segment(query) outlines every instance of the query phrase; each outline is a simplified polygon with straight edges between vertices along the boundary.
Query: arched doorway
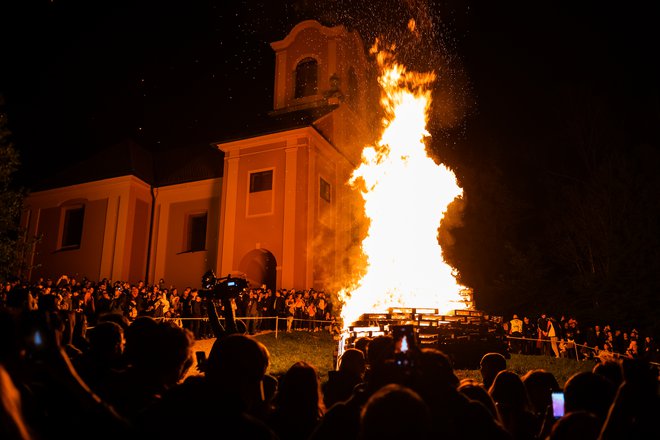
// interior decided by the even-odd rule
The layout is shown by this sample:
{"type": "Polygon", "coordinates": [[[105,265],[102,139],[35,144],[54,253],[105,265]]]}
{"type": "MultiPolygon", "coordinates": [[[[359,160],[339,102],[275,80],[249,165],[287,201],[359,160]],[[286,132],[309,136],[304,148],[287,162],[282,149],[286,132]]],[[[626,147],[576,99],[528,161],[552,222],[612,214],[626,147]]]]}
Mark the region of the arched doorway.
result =
{"type": "Polygon", "coordinates": [[[277,265],[276,260],[273,254],[267,250],[263,249],[256,249],[247,253],[241,260],[239,268],[241,272],[245,273],[248,281],[251,287],[258,287],[264,284],[273,291],[275,291],[276,285],[276,269],[277,265]]]}

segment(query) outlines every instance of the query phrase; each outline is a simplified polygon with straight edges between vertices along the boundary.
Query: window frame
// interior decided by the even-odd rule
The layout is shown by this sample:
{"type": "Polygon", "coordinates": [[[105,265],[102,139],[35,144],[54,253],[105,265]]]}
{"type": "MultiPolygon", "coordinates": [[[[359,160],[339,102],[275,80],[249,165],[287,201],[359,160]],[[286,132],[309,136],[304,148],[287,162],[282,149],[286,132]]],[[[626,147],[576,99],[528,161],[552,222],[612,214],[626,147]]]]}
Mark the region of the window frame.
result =
{"type": "Polygon", "coordinates": [[[320,176],[319,177],[319,197],[326,202],[330,204],[332,199],[332,185],[327,180],[320,176]],[[327,191],[324,191],[324,188],[327,188],[327,191]],[[325,196],[327,193],[327,199],[325,196]]]}
{"type": "Polygon", "coordinates": [[[85,204],[76,204],[62,207],[61,213],[60,228],[58,236],[58,250],[73,250],[81,248],[84,230],[85,214],[85,204]],[[76,219],[72,219],[73,212],[80,213],[79,226],[76,227],[77,231],[72,231],[73,222],[78,220],[76,219]],[[71,240],[75,236],[77,240],[71,240]]]}
{"type": "Polygon", "coordinates": [[[273,191],[273,185],[274,169],[271,168],[266,170],[254,171],[248,173],[248,194],[251,194],[268,191],[273,191]],[[253,189],[256,185],[255,180],[257,180],[252,177],[259,175],[265,175],[270,174],[270,180],[268,188],[253,189]]]}
{"type": "Polygon", "coordinates": [[[186,220],[186,239],[185,252],[191,253],[205,251],[207,250],[208,232],[208,211],[201,211],[201,212],[188,213],[186,220]],[[203,248],[198,248],[193,246],[202,242],[198,243],[195,237],[194,225],[198,224],[195,219],[204,218],[204,229],[203,248]]]}

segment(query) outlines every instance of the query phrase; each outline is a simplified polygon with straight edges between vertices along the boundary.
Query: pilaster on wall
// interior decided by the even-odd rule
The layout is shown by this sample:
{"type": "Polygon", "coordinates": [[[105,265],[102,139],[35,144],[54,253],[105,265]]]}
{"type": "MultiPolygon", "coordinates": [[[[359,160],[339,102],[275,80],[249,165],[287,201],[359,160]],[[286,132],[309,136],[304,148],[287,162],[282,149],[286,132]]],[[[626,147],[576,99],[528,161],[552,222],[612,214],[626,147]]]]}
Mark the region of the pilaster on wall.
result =
{"type": "Polygon", "coordinates": [[[328,61],[327,59],[328,67],[328,79],[331,75],[336,74],[341,75],[337,70],[337,39],[330,39],[328,42],[328,61]]]}
{"type": "Polygon", "coordinates": [[[152,229],[151,246],[148,250],[149,254],[147,268],[147,279],[152,281],[165,277],[163,276],[156,277],[156,273],[157,271],[156,266],[158,262],[159,249],[160,225],[160,216],[161,208],[157,201],[157,188],[154,192],[155,196],[152,200],[153,205],[153,220],[151,226],[152,229]]]}
{"type": "Polygon", "coordinates": [[[117,216],[114,241],[114,254],[112,260],[111,280],[128,280],[128,267],[125,263],[130,257],[130,253],[127,247],[127,232],[129,208],[129,195],[127,190],[126,193],[117,197],[118,206],[117,207],[117,216]]]}
{"type": "Polygon", "coordinates": [[[169,201],[162,201],[157,198],[156,211],[154,217],[154,226],[155,235],[152,239],[153,253],[154,258],[153,265],[153,269],[150,280],[158,280],[165,277],[167,257],[167,249],[166,244],[162,242],[163,239],[167,240],[167,233],[169,226],[169,219],[170,205],[169,201]]]}
{"type": "Polygon", "coordinates": [[[222,239],[221,254],[217,261],[221,262],[219,270],[216,270],[216,274],[227,274],[231,273],[235,270],[234,261],[235,232],[236,228],[237,200],[237,195],[239,168],[239,157],[229,157],[225,158],[226,184],[223,184],[222,195],[222,209],[219,235],[222,239]]]}
{"type": "Polygon", "coordinates": [[[284,51],[276,53],[276,66],[275,79],[274,102],[274,109],[279,109],[285,107],[286,103],[287,81],[287,52],[284,51]]]}
{"type": "Polygon", "coordinates": [[[297,157],[299,149],[296,138],[288,138],[285,153],[286,157],[285,162],[285,184],[283,245],[282,271],[281,286],[295,286],[296,251],[295,253],[296,208],[297,174],[297,157]]]}
{"type": "Polygon", "coordinates": [[[307,225],[306,259],[305,282],[306,288],[313,287],[314,275],[314,256],[313,247],[315,234],[314,233],[314,226],[317,220],[316,199],[318,188],[316,165],[316,144],[311,138],[308,147],[308,166],[307,175],[308,183],[307,202],[308,206],[307,225]]]}
{"type": "Polygon", "coordinates": [[[104,242],[100,268],[100,277],[103,278],[114,279],[114,272],[116,248],[118,225],[120,216],[119,215],[121,196],[118,195],[108,198],[108,204],[106,214],[106,227],[104,233],[103,244],[104,242]],[[106,244],[113,244],[111,245],[104,245],[106,244]]]}

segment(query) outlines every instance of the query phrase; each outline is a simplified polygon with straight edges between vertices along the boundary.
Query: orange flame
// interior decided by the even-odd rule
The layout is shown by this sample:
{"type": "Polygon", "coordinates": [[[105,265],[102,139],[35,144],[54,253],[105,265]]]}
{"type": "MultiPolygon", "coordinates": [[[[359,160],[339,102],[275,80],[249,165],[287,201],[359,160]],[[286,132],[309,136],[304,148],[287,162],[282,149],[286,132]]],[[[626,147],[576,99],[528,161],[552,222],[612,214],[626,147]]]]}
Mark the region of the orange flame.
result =
{"type": "Polygon", "coordinates": [[[353,188],[360,188],[365,204],[365,214],[370,220],[368,235],[362,242],[362,250],[367,259],[367,272],[355,285],[340,292],[342,303],[342,318],[345,329],[365,313],[381,313],[392,307],[417,307],[438,308],[440,313],[467,307],[461,293],[466,288],[457,284],[454,270],[444,262],[437,238],[440,222],[450,202],[463,194],[453,172],[444,166],[436,164],[426,153],[425,140],[429,135],[426,126],[431,98],[430,86],[435,79],[435,74],[411,72],[395,61],[391,52],[379,50],[374,46],[381,72],[379,82],[382,88],[381,104],[386,113],[382,135],[376,146],[365,147],[362,154],[362,163],[353,173],[349,182],[353,188]]]}

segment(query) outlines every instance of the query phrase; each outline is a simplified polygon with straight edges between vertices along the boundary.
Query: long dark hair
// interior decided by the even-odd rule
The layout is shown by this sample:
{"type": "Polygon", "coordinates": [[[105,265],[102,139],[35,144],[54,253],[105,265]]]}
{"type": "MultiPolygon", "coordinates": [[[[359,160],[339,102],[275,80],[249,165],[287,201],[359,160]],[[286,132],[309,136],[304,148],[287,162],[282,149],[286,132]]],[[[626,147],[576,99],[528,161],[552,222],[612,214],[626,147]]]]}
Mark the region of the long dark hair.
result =
{"type": "Polygon", "coordinates": [[[320,418],[325,412],[325,407],[323,401],[317,370],[309,363],[302,361],[298,361],[291,366],[280,380],[279,384],[279,388],[274,401],[274,406],[276,410],[283,410],[293,412],[304,418],[312,419],[312,420],[320,418]]]}

